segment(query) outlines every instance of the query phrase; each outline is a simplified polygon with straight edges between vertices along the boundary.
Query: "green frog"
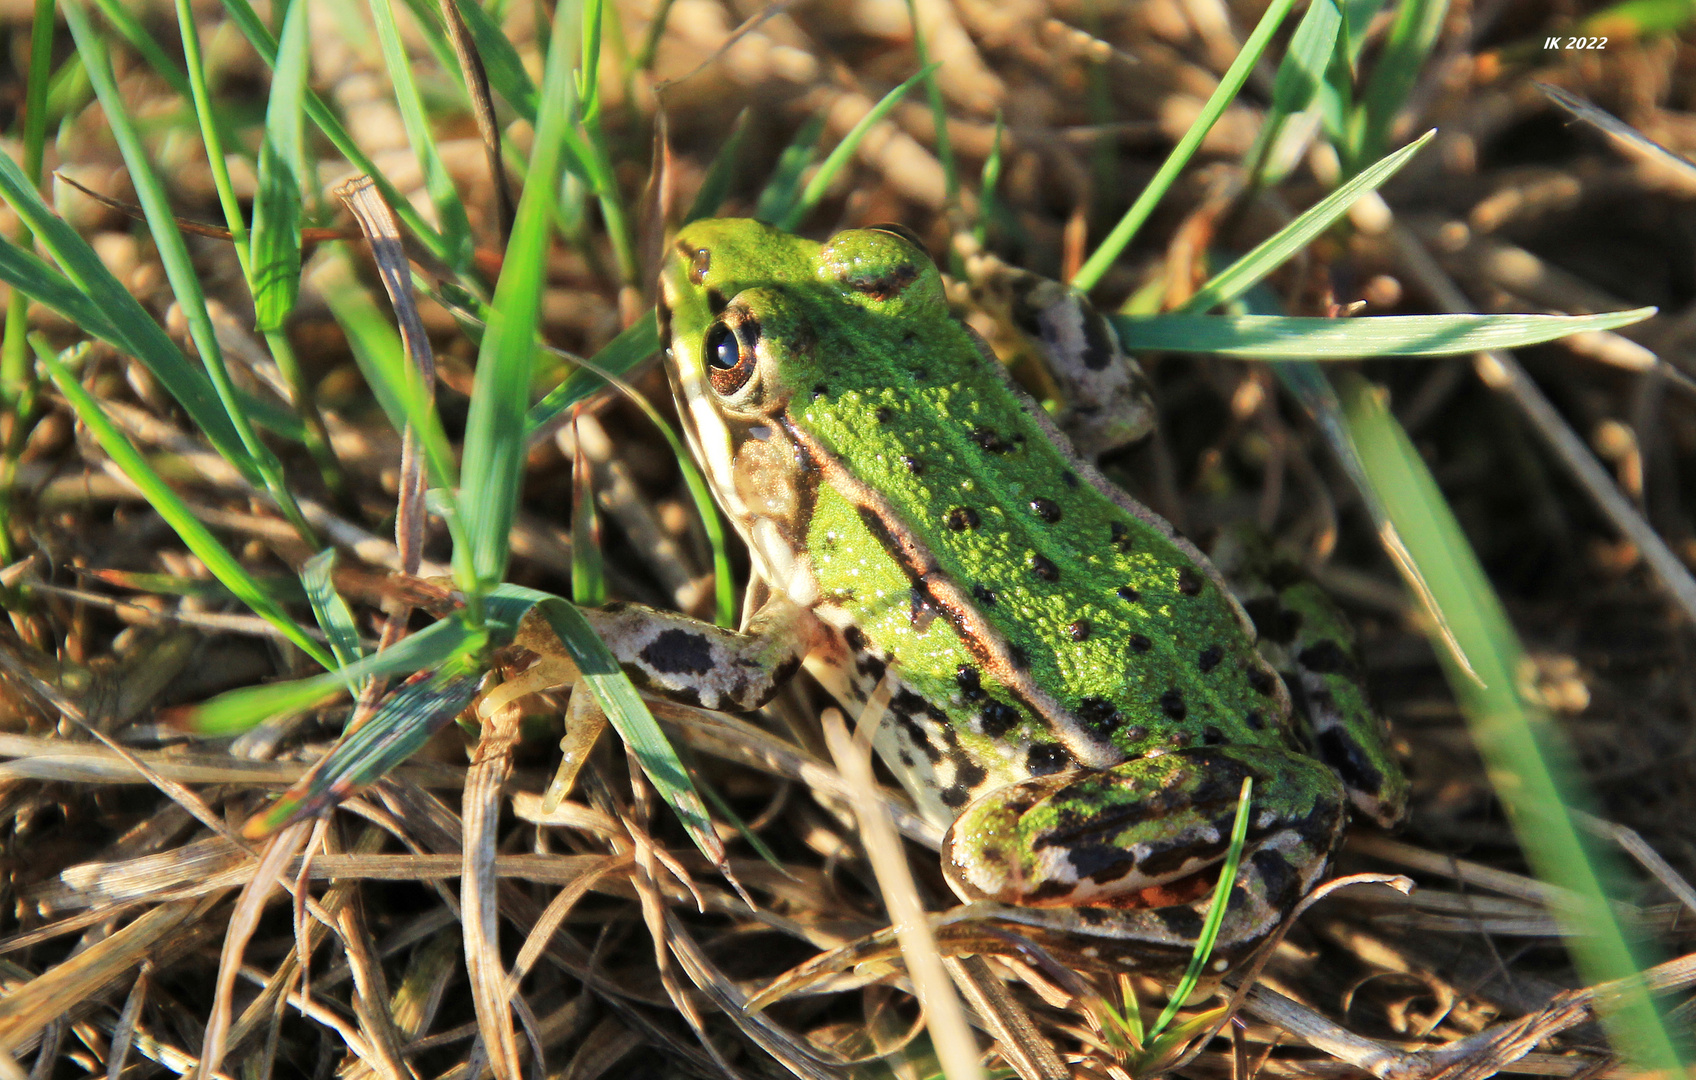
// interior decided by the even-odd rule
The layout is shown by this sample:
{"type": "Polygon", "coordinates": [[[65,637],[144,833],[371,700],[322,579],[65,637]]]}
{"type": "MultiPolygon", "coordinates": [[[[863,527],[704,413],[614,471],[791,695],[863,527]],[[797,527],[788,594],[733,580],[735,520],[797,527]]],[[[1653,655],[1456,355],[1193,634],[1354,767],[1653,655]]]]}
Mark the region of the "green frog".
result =
{"type": "MultiPolygon", "coordinates": [[[[1378,718],[1358,691],[1351,634],[1331,605],[1295,574],[1256,585],[1246,610],[1211,561],[1166,522],[1108,481],[951,310],[942,275],[913,236],[896,226],[843,231],[821,244],[748,220],[696,221],[677,236],[662,272],[660,322],[671,382],[688,440],[722,508],[749,546],[756,576],[739,633],[630,605],[611,605],[595,618],[629,673],[650,690],[712,709],[755,709],[802,663],[851,712],[887,701],[873,746],[927,818],[944,830],[943,871],[956,894],[1012,922],[1116,943],[1115,954],[1156,970],[1183,966],[1202,927],[1246,776],[1254,778],[1247,845],[1215,952],[1216,970],[1260,944],[1325,873],[1352,807],[1387,826],[1402,816],[1407,790],[1378,718]],[[1281,677],[1257,647],[1256,624],[1293,673],[1281,677]]],[[[1146,427],[1142,379],[1099,313],[1055,283],[1020,274],[1003,293],[1018,324],[1046,351],[1062,388],[1096,397],[1063,410],[1090,449],[1146,427]]]]}

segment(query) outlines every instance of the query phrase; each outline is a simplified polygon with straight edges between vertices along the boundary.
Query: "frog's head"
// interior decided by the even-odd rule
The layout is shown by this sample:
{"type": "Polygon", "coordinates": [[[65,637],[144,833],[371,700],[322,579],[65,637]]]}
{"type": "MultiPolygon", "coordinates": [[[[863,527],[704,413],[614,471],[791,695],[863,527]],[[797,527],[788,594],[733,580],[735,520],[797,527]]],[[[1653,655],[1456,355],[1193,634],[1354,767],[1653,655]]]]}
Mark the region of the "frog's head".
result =
{"type": "Polygon", "coordinates": [[[685,430],[721,505],[757,552],[770,548],[768,564],[802,543],[818,477],[792,423],[791,404],[810,404],[842,390],[889,380],[885,364],[913,338],[912,328],[947,316],[940,273],[913,237],[895,226],[845,231],[820,244],[751,220],[717,219],[694,222],[678,233],[661,275],[660,330],[667,347],[667,366],[685,430]],[[773,542],[772,524],[785,539],[773,542]]]}

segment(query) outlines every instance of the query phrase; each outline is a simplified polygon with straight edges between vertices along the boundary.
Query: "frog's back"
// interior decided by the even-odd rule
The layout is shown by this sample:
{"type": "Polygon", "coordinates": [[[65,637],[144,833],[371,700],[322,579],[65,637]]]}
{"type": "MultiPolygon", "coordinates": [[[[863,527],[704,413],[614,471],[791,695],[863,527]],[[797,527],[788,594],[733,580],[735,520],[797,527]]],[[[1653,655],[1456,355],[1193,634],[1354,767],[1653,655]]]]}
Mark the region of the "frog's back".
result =
{"type": "MultiPolygon", "coordinates": [[[[1080,460],[1031,399],[1015,388],[978,339],[947,314],[934,268],[900,239],[887,236],[887,252],[869,254],[861,231],[854,259],[831,301],[858,309],[839,317],[815,315],[811,368],[798,374],[789,412],[802,444],[816,443],[820,460],[846,463],[837,476],[823,475],[808,546],[823,605],[887,653],[857,665],[878,672],[887,663],[920,699],[892,703],[899,724],[930,727],[904,717],[929,705],[982,760],[1007,762],[1002,781],[1080,764],[1097,768],[1162,749],[1205,744],[1282,742],[1288,707],[1282,685],[1254,648],[1250,629],[1217,574],[1196,550],[1080,460]]],[[[838,236],[820,255],[825,277],[838,236]]]]}

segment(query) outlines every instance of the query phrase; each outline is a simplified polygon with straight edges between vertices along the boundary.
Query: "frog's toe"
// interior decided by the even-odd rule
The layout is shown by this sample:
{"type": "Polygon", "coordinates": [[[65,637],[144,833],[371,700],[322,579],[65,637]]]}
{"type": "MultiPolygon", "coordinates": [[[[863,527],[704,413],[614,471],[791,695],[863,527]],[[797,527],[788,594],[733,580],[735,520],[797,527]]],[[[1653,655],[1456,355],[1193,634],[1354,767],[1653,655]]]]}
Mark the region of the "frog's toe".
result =
{"type": "Polygon", "coordinates": [[[1346,817],[1345,794],[1335,774],[1311,758],[1275,747],[1192,747],[1128,762],[1107,770],[1065,774],[1028,781],[991,792],[965,809],[944,840],[943,862],[954,890],[965,899],[1050,907],[1164,908],[1194,901],[1210,892],[1216,875],[1208,873],[1226,855],[1243,780],[1253,776],[1254,787],[1243,869],[1258,899],[1270,908],[1287,909],[1319,878],[1339,840],[1346,817]]]}

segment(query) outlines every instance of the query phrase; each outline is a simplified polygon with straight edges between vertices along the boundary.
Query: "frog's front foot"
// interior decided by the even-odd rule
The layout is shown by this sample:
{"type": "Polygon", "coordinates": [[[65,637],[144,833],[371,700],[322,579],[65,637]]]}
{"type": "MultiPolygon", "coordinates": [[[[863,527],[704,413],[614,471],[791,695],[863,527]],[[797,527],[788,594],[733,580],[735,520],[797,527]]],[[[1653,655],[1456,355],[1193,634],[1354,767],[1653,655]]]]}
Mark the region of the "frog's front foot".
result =
{"type": "Polygon", "coordinates": [[[987,794],[963,810],[944,841],[943,860],[951,885],[962,898],[1028,907],[1075,908],[1081,923],[1100,933],[1111,922],[1120,935],[1174,947],[1193,940],[1227,850],[1244,777],[1254,777],[1247,839],[1220,938],[1222,948],[1258,941],[1319,881],[1341,836],[1346,819],[1346,795],[1336,775],[1317,761],[1287,749],[1259,746],[1200,746],[1132,760],[1107,770],[1056,775],[1013,784],[987,794]]]}

